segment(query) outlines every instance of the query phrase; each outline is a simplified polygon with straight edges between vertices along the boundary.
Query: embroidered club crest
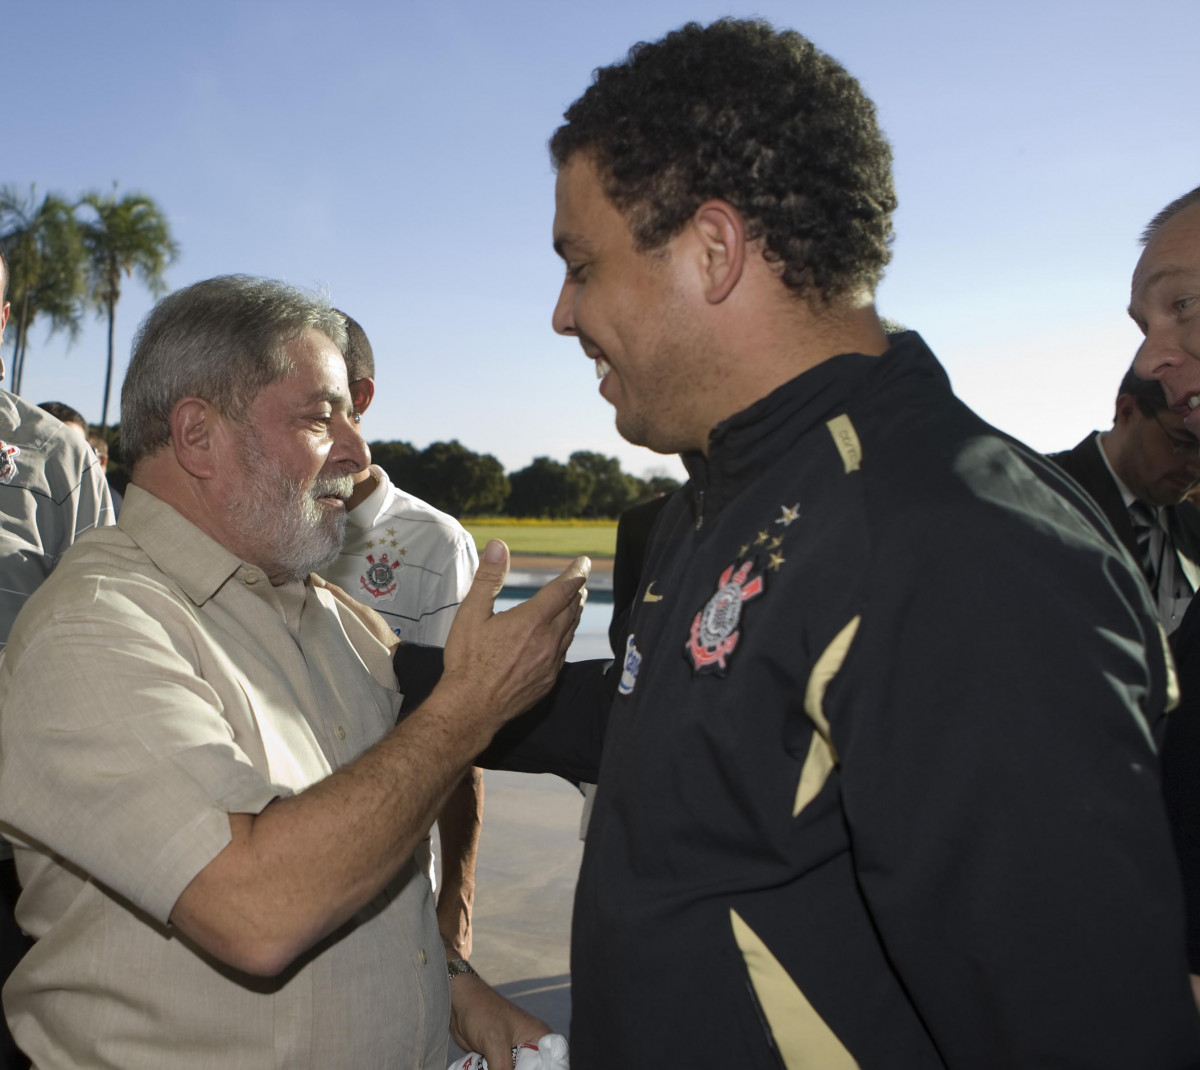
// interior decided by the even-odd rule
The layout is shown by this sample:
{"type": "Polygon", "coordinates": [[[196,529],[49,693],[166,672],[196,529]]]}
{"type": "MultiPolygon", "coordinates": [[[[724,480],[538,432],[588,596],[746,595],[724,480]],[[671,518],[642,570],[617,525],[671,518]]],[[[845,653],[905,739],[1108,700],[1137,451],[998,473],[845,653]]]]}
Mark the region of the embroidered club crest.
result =
{"type": "Polygon", "coordinates": [[[390,561],[386,552],[380,556],[378,561],[370,554],[366,555],[367,567],[360,579],[361,588],[374,599],[392,599],[399,588],[395,576],[402,564],[398,561],[390,561]]]}
{"type": "Polygon", "coordinates": [[[622,673],[618,687],[618,694],[629,695],[633,690],[643,657],[636,647],[634,634],[630,634],[627,639],[622,673]]]}
{"type": "Polygon", "coordinates": [[[15,457],[22,451],[15,445],[0,441],[0,484],[10,484],[17,472],[15,457]]]}
{"type": "Polygon", "coordinates": [[[739,627],[743,603],[761,594],[765,587],[763,574],[749,577],[754,561],[746,561],[735,571],[732,565],[723,571],[718,581],[718,589],[693,620],[685,650],[691,659],[696,673],[708,670],[724,672],[727,668],[727,660],[736,648],[740,635],[739,627]]]}

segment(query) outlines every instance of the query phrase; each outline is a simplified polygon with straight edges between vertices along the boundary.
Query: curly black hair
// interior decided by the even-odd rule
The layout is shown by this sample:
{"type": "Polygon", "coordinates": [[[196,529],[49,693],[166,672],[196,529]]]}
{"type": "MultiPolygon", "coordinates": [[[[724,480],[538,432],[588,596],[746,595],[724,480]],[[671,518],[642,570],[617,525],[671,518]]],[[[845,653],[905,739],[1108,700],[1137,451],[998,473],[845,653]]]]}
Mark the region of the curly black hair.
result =
{"type": "Polygon", "coordinates": [[[766,21],[723,19],[705,27],[691,22],[656,42],[635,44],[625,61],[594,71],[592,85],[568,108],[549,145],[555,167],[562,168],[577,152],[589,155],[604,178],[606,196],[627,217],[638,249],[656,249],[680,232],[704,200],[723,199],[740,211],[750,240],[763,239],[765,258],[782,265],[781,280],[796,293],[832,302],[841,296],[873,291],[889,258],[896,198],[891,172],[891,149],[878,127],[874,105],[844,68],[795,31],[777,31],[766,21]]]}

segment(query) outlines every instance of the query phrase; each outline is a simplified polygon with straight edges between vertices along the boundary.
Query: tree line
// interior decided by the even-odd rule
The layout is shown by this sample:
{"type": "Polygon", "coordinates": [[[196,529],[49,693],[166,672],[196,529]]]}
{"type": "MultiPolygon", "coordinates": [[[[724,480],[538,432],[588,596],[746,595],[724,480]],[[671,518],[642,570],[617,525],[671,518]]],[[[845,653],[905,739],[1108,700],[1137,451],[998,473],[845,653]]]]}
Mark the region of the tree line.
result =
{"type": "Polygon", "coordinates": [[[116,309],[124,278],[136,277],[157,297],[166,292],[165,270],[179,254],[164,213],[151,197],[141,193],[90,192],[73,201],[52,192],[39,199],[33,185],[27,195],[10,185],[0,186],[0,244],[9,263],[8,294],[14,349],[11,376],[14,392],[20,393],[31,327],[42,316],[49,321],[51,333],[62,329],[74,340],[78,335],[85,312],[90,308],[107,321],[107,364],[100,428],[106,430],[114,361],[113,340],[116,309]]]}
{"type": "Polygon", "coordinates": [[[575,518],[614,519],[630,507],[679,488],[679,481],[665,475],[651,475],[644,479],[623,471],[617,458],[590,451],[575,451],[565,464],[543,455],[524,468],[509,474],[492,454],[478,454],[454,440],[434,443],[422,450],[400,441],[369,443],[374,462],[386,471],[395,484],[455,517],[495,515],[557,519],[575,518]]]}

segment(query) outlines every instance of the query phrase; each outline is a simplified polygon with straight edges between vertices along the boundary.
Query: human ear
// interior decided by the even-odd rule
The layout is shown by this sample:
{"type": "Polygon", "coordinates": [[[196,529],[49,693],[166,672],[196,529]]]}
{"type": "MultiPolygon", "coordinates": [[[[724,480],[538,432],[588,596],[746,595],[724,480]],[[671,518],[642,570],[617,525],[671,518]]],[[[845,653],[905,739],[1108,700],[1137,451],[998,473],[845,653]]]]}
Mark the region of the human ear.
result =
{"type": "Polygon", "coordinates": [[[1118,395],[1115,406],[1114,421],[1114,426],[1129,423],[1139,411],[1136,398],[1129,394],[1122,393],[1118,395]]]}
{"type": "Polygon", "coordinates": [[[719,304],[730,295],[740,280],[745,267],[746,243],[744,226],[740,213],[726,201],[713,199],[699,206],[691,222],[700,241],[704,259],[702,267],[705,297],[710,304],[719,304]]]}
{"type": "Polygon", "coordinates": [[[220,468],[217,425],[221,418],[208,401],[190,397],[179,400],[172,409],[170,420],[171,443],[178,465],[197,479],[211,479],[220,468]]]}
{"type": "Polygon", "coordinates": [[[348,384],[354,412],[360,415],[366,411],[372,402],[375,390],[373,378],[366,377],[354,381],[348,384]]]}

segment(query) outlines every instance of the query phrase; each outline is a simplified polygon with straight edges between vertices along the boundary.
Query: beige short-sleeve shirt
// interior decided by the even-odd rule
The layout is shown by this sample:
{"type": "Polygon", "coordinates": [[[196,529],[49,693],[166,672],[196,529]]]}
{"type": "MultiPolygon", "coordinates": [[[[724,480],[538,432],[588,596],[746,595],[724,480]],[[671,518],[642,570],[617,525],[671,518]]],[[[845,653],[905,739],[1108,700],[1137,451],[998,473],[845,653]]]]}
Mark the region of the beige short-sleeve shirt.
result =
{"type": "Polygon", "coordinates": [[[4,987],[4,1007],[18,1042],[39,1067],[444,1068],[449,997],[429,883],[411,863],[359,916],[275,979],[250,978],[212,960],[166,923],[179,893],[230,840],[229,812],[260,812],[273,798],[302,790],[360,754],[393,727],[399,704],[389,654],[356,615],[314,580],[273,587],[260,569],[244,564],[154,496],[131,486],[117,527],[92,531],[76,544],[19,616],[0,664],[0,819],[13,834],[22,886],[17,919],[38,941],[4,987]]]}

